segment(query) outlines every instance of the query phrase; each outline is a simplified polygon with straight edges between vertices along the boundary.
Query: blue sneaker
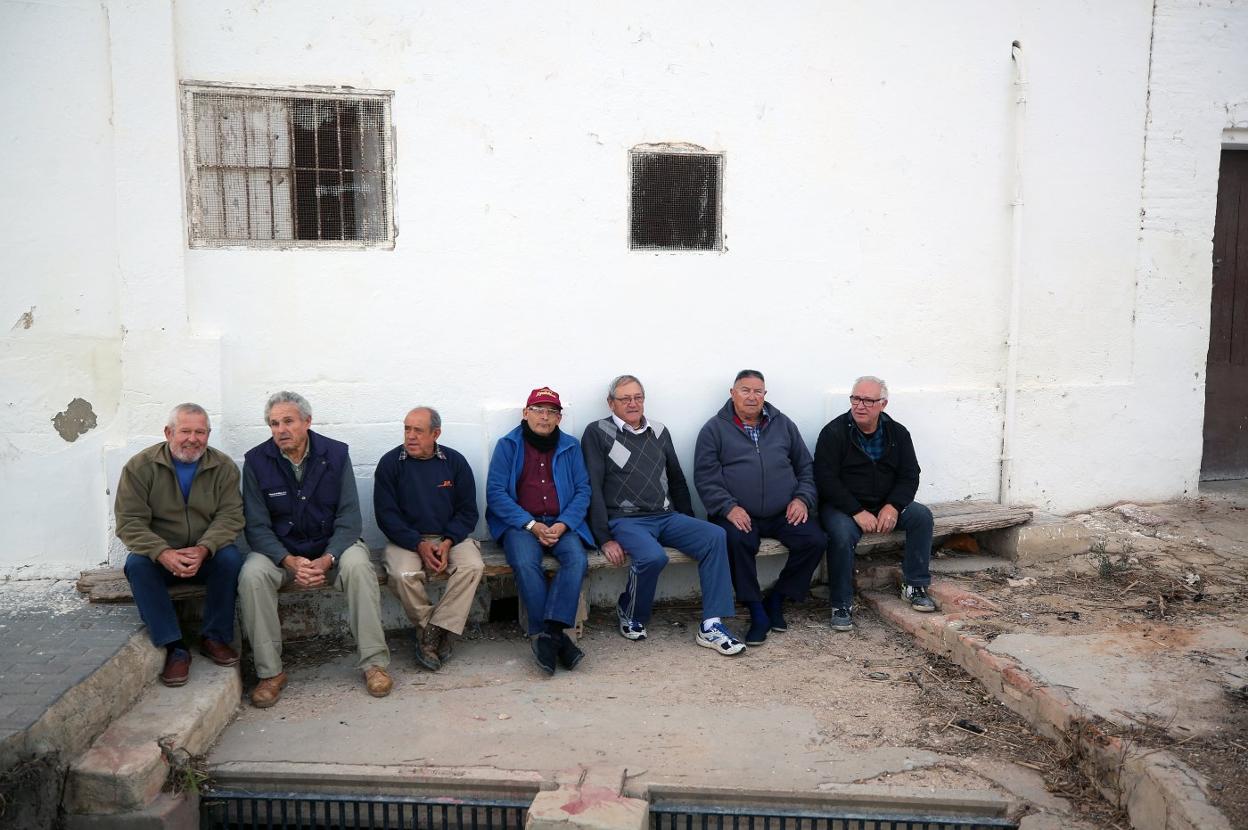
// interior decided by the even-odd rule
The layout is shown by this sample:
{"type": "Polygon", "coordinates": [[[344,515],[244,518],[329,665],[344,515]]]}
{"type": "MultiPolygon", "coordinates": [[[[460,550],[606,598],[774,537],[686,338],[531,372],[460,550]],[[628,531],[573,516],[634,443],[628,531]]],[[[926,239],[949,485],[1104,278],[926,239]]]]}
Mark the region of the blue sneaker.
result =
{"type": "Polygon", "coordinates": [[[702,631],[700,625],[696,640],[698,645],[715,650],[719,653],[727,656],[731,656],[741,653],[746,649],[746,645],[734,637],[722,623],[714,623],[709,631],[702,631]]]}
{"type": "Polygon", "coordinates": [[[635,641],[643,640],[647,638],[647,634],[645,626],[641,623],[626,616],[623,610],[617,604],[617,614],[619,622],[619,630],[621,635],[627,639],[635,641]]]}
{"type": "Polygon", "coordinates": [[[841,632],[852,631],[854,627],[851,611],[848,607],[840,607],[833,610],[830,623],[832,630],[841,632]]]}

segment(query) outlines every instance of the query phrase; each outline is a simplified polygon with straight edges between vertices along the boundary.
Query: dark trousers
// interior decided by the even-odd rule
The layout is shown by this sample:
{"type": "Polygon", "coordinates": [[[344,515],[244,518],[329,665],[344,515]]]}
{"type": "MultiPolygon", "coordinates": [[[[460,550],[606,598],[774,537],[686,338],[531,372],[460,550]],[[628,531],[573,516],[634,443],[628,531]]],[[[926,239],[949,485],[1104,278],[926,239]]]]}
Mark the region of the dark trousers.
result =
{"type": "MultiPolygon", "coordinates": [[[[829,505],[821,507],[820,516],[828,537],[828,573],[831,608],[849,608],[852,604],[854,591],[853,580],[855,548],[863,533],[851,516],[829,505]]],[[[905,550],[903,564],[903,579],[907,585],[927,587],[931,582],[929,567],[933,536],[933,519],[930,509],[917,502],[912,502],[899,514],[896,529],[905,532],[905,550]]]]}
{"type": "Polygon", "coordinates": [[[757,575],[757,556],[761,537],[775,538],[789,549],[788,558],[772,590],[786,599],[797,601],[805,599],[814,572],[817,568],[826,546],[826,536],[813,516],[804,523],[791,526],[783,513],[770,517],[751,516],[751,530],[745,534],[723,516],[711,517],[711,521],[725,530],[730,571],[736,597],[739,602],[757,602],[763,599],[757,575]]]}
{"type": "Polygon", "coordinates": [[[220,549],[204,561],[194,577],[186,578],[177,577],[158,562],[140,554],[129,553],[124,569],[142,620],[147,625],[152,643],[159,648],[182,638],[168,586],[176,584],[205,584],[206,588],[201,633],[204,637],[228,644],[233,641],[238,578],[244,558],[233,544],[220,549]]]}

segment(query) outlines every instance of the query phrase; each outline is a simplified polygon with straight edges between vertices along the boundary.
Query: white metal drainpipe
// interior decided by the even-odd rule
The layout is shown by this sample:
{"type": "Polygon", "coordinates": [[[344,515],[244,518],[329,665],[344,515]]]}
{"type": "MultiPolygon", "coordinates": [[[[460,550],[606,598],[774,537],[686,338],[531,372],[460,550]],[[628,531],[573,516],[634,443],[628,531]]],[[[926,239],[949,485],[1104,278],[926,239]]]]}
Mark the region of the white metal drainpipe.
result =
{"type": "Polygon", "coordinates": [[[1010,504],[1013,445],[1016,411],[1021,292],[1024,203],[1023,170],[1027,81],[1023,52],[1020,42],[1015,40],[1012,45],[1012,57],[1015,67],[1015,145],[1014,149],[1015,175],[1012,221],[1009,310],[1006,350],[1006,372],[1004,390],[1004,411],[1001,450],[999,492],[998,501],[1003,504],[1010,504]]]}

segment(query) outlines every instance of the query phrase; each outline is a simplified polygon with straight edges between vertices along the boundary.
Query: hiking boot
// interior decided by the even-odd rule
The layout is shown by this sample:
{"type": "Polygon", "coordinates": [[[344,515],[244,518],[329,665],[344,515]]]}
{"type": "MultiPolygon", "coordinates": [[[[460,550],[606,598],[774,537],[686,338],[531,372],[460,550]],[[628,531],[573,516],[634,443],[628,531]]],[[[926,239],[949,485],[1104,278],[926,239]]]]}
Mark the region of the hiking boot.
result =
{"type": "Polygon", "coordinates": [[[558,645],[558,656],[559,664],[566,670],[574,670],[584,657],[584,653],[570,637],[565,632],[561,632],[558,645]]]}
{"type": "Polygon", "coordinates": [[[903,583],[901,593],[904,600],[908,601],[914,610],[922,612],[933,612],[937,610],[936,604],[927,593],[926,587],[922,586],[911,586],[903,583]]]}
{"type": "Polygon", "coordinates": [[[437,630],[438,634],[436,645],[437,656],[441,664],[445,665],[452,656],[452,634],[447,630],[436,626],[432,626],[437,630]]]}
{"type": "Polygon", "coordinates": [[[782,633],[788,630],[787,623],[783,615],[783,607],[784,597],[773,591],[768,597],[764,604],[770,623],[770,630],[775,632],[782,633]]]}
{"type": "Polygon", "coordinates": [[[696,639],[698,645],[715,650],[719,653],[728,656],[736,655],[746,650],[746,645],[735,638],[723,624],[719,622],[712,625],[709,631],[699,629],[696,639]]]}
{"type": "Polygon", "coordinates": [[[386,669],[381,666],[371,666],[364,670],[365,685],[369,695],[376,697],[385,697],[390,693],[393,683],[386,669]]]}
{"type": "Polygon", "coordinates": [[[438,629],[430,624],[420,631],[418,635],[414,635],[415,645],[415,658],[418,664],[430,671],[438,671],[441,667],[441,661],[438,655],[437,647],[438,641],[438,629]]]}
{"type": "Polygon", "coordinates": [[[180,648],[167,649],[166,659],[159,679],[164,685],[170,687],[179,687],[185,685],[189,678],[189,668],[193,657],[187,650],[180,648]]]}
{"type": "Polygon", "coordinates": [[[261,679],[251,694],[251,703],[257,708],[268,708],[277,703],[280,698],[282,691],[287,684],[287,676],[284,671],[273,677],[261,679]]]}
{"type": "Polygon", "coordinates": [[[832,630],[842,632],[852,631],[854,627],[850,609],[846,607],[833,609],[830,626],[832,630]]]}
{"type": "Polygon", "coordinates": [[[546,632],[542,632],[531,639],[531,646],[536,662],[543,672],[550,676],[555,675],[559,645],[553,636],[546,632]]]}
{"type": "Polygon", "coordinates": [[[635,641],[646,639],[647,633],[644,624],[627,617],[622,609],[617,604],[617,615],[619,622],[619,630],[621,635],[627,639],[635,641]]]}

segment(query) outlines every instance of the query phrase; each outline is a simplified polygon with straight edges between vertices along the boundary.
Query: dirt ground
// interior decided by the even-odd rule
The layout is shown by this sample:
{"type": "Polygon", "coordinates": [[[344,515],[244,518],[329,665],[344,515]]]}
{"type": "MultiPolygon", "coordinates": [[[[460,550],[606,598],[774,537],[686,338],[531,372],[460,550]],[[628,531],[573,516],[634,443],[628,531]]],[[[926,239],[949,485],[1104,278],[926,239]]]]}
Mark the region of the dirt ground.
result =
{"type": "Polygon", "coordinates": [[[1152,505],[1127,504],[1071,517],[1092,534],[1088,554],[1022,570],[1008,566],[946,578],[997,603],[1004,613],[962,629],[992,640],[1001,650],[1052,670],[1047,679],[1059,682],[1071,667],[1052,655],[1060,649],[1079,654],[1079,659],[1107,669],[1099,689],[1085,689],[1082,700],[1101,715],[1101,726],[1145,749],[1167,749],[1203,774],[1209,782],[1210,800],[1238,827],[1248,827],[1248,605],[1243,602],[1248,586],[1248,484],[1232,483],[1205,487],[1200,497],[1152,505]]]}

